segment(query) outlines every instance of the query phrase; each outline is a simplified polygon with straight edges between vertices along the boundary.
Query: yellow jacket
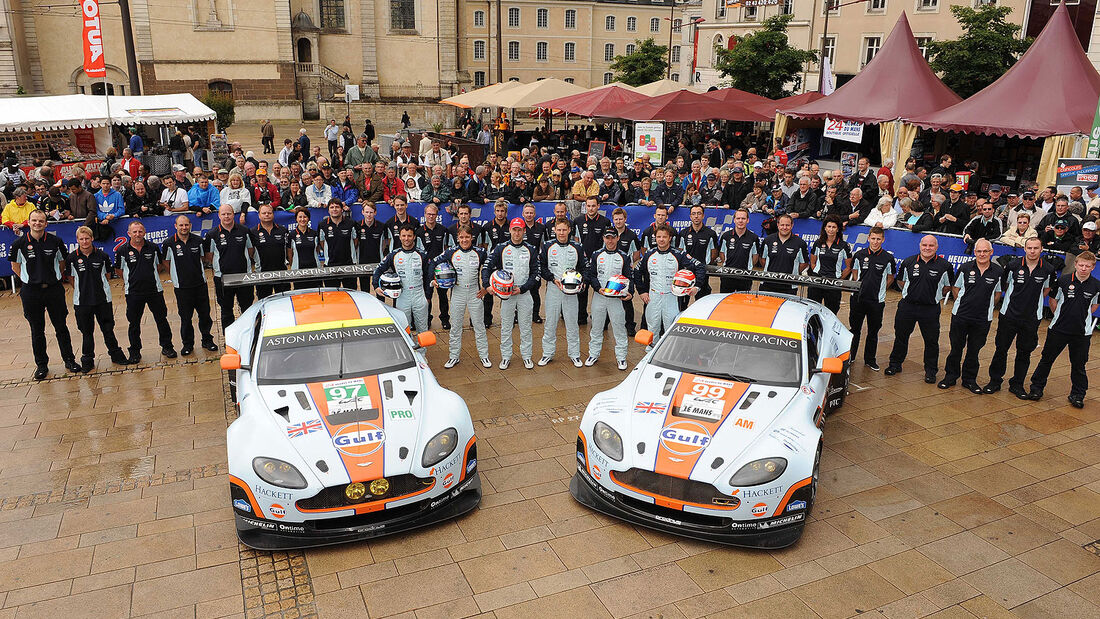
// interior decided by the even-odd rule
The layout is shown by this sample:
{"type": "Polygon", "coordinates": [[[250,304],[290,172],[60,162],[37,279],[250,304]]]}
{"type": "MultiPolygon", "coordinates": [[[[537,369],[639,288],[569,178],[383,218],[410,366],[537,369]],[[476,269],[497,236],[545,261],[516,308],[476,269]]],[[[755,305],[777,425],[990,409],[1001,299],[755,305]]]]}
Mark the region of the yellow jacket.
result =
{"type": "Polygon", "coordinates": [[[5,225],[17,224],[22,225],[26,224],[30,213],[37,209],[36,205],[28,200],[20,207],[13,198],[4,208],[0,216],[0,220],[5,225]]]}

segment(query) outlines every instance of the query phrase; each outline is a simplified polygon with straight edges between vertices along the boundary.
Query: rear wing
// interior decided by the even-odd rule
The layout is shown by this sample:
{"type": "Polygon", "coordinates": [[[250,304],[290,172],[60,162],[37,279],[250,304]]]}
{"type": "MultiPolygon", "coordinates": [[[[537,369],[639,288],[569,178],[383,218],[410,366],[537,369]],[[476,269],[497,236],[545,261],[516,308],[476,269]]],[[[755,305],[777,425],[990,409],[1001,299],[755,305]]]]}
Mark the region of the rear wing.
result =
{"type": "Polygon", "coordinates": [[[707,266],[708,275],[723,278],[779,283],[797,286],[811,286],[853,292],[857,292],[861,285],[859,281],[855,281],[814,275],[779,273],[722,266],[707,266]]]}
{"type": "Polygon", "coordinates": [[[372,276],[378,264],[356,264],[352,265],[297,269],[293,270],[268,271],[234,274],[226,274],[222,276],[223,286],[230,287],[253,286],[259,284],[268,284],[318,282],[334,279],[354,277],[372,276]]]}

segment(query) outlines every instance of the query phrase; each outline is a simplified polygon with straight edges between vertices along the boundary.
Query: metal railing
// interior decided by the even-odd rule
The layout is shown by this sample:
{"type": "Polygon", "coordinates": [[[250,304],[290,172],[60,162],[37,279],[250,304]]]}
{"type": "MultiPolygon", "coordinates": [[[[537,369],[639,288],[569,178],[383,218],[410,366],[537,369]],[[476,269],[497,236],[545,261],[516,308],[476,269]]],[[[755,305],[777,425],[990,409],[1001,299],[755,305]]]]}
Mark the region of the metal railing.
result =
{"type": "Polygon", "coordinates": [[[379,84],[379,98],[394,100],[411,100],[436,101],[452,95],[450,86],[445,86],[441,84],[425,84],[421,82],[413,84],[379,84]]]}
{"type": "Polygon", "coordinates": [[[319,76],[322,81],[332,86],[336,86],[342,88],[348,81],[350,77],[338,73],[332,69],[320,63],[307,63],[299,62],[295,64],[298,76],[319,76]]]}

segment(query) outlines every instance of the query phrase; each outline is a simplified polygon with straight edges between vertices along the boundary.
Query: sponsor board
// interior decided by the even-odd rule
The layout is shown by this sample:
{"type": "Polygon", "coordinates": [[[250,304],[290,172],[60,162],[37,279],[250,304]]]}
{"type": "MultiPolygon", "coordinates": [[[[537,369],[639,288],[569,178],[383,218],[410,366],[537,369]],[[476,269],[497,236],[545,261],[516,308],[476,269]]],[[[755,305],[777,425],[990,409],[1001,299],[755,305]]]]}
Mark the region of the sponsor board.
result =
{"type": "Polygon", "coordinates": [[[429,505],[429,509],[433,509],[446,502],[458,496],[469,487],[473,480],[472,479],[468,479],[448,493],[441,496],[437,499],[430,502],[429,505]]]}
{"type": "Polygon", "coordinates": [[[678,520],[671,518],[659,515],[653,515],[652,517],[657,521],[669,524],[676,526],[682,526],[682,522],[678,520]]]}
{"type": "Polygon", "coordinates": [[[390,419],[414,419],[414,415],[412,410],[408,409],[392,409],[388,411],[390,419]]]}
{"type": "Polygon", "coordinates": [[[469,460],[466,466],[466,473],[468,474],[472,472],[476,468],[477,462],[476,458],[469,460]]]}

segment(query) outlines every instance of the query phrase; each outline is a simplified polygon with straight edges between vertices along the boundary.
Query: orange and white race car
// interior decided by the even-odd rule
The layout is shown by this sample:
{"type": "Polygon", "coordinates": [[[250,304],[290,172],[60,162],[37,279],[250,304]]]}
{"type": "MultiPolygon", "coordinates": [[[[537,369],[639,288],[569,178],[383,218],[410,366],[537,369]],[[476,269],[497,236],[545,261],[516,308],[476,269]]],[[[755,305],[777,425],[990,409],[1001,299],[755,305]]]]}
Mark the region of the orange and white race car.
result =
{"type": "Polygon", "coordinates": [[[705,296],[682,313],[656,343],[651,332],[641,331],[635,339],[653,347],[620,385],[594,396],[583,415],[576,446],[577,471],[570,484],[571,494],[584,505],[637,524],[690,537],[736,545],[770,548],[789,546],[800,537],[815,498],[822,447],[822,428],[826,414],[842,405],[846,392],[851,334],[829,310],[816,302],[781,294],[732,293],[705,296]]]}

